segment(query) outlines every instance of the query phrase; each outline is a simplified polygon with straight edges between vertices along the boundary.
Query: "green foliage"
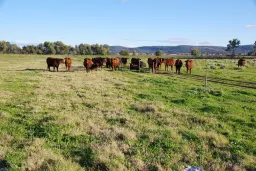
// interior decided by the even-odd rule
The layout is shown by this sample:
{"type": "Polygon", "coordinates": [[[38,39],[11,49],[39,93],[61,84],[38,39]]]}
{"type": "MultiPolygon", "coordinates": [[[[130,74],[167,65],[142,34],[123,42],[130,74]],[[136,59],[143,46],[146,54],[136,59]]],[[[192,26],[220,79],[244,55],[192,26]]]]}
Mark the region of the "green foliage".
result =
{"type": "Polygon", "coordinates": [[[0,53],[14,54],[18,54],[21,53],[21,48],[15,44],[10,44],[12,43],[4,41],[0,41],[0,53]]]}
{"type": "Polygon", "coordinates": [[[18,46],[16,44],[12,44],[8,42],[4,41],[0,41],[0,53],[15,54],[56,54],[60,55],[69,54],[92,55],[105,55],[110,54],[109,46],[105,44],[104,45],[100,45],[96,44],[96,45],[81,44],[78,46],[74,46],[76,47],[69,46],[60,41],[53,42],[49,42],[47,41],[36,46],[35,45],[31,45],[23,46],[22,49],[18,46]]]}
{"type": "Polygon", "coordinates": [[[194,49],[192,50],[191,51],[191,55],[196,56],[194,57],[198,57],[202,54],[201,53],[198,49],[194,49]]]}
{"type": "Polygon", "coordinates": [[[119,54],[122,56],[129,56],[130,54],[129,50],[122,50],[122,52],[121,50],[119,54]]]}
{"type": "Polygon", "coordinates": [[[159,50],[155,52],[155,55],[158,56],[162,56],[163,52],[160,50],[159,50]]]}
{"type": "Polygon", "coordinates": [[[235,55],[235,51],[239,46],[241,42],[239,41],[241,40],[235,39],[231,40],[230,40],[228,45],[227,46],[227,47],[226,51],[232,51],[232,57],[236,56],[235,55]]]}
{"type": "Polygon", "coordinates": [[[253,47],[253,53],[256,54],[256,40],[253,47]]]}
{"type": "Polygon", "coordinates": [[[0,41],[0,51],[3,53],[7,52],[6,51],[7,46],[5,41],[0,41]]]}

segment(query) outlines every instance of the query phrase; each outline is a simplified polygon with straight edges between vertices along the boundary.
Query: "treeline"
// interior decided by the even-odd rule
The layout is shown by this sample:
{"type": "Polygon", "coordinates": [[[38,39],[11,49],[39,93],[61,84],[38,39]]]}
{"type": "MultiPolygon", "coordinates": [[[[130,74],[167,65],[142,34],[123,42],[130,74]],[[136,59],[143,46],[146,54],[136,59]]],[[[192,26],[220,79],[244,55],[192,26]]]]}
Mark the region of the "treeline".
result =
{"type": "Polygon", "coordinates": [[[49,42],[47,41],[38,45],[31,45],[23,46],[22,48],[15,44],[11,44],[10,42],[2,41],[0,41],[0,53],[5,54],[53,54],[51,55],[57,54],[61,55],[66,54],[72,54],[77,55],[75,54],[82,55],[105,55],[110,54],[109,46],[105,44],[104,45],[94,44],[95,45],[83,44],[77,45],[74,47],[67,45],[60,41],[53,42],[49,42]]]}

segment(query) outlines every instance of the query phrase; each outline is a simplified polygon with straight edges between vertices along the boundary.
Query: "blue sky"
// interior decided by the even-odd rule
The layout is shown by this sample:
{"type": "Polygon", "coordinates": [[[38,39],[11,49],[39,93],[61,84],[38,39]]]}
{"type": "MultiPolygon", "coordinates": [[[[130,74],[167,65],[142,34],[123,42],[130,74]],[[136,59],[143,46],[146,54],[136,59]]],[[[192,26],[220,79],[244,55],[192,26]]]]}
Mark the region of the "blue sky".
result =
{"type": "Polygon", "coordinates": [[[5,40],[19,44],[35,44],[46,41],[55,41],[59,40],[71,45],[82,43],[94,44],[94,43],[114,45],[119,45],[131,47],[153,45],[173,46],[176,45],[217,45],[226,46],[229,39],[236,38],[240,39],[242,44],[253,44],[256,39],[256,0],[0,0],[0,14],[1,18],[0,27],[0,39],[5,40]]]}

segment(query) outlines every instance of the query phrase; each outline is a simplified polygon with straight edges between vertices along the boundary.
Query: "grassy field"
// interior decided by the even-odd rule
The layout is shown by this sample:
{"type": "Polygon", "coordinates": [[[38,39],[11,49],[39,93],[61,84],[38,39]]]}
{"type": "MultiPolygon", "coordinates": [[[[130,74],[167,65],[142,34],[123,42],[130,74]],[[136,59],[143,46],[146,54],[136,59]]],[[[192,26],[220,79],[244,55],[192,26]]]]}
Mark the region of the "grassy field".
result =
{"type": "MultiPolygon", "coordinates": [[[[255,170],[256,163],[256,91],[251,89],[231,87],[210,83],[208,87],[204,87],[204,82],[178,78],[171,75],[132,72],[126,69],[120,71],[112,72],[105,68],[101,71],[86,73],[82,65],[83,57],[73,57],[74,66],[71,72],[65,72],[64,65],[60,67],[61,72],[47,72],[46,67],[46,56],[0,55],[0,161],[11,164],[12,170],[140,170],[180,170],[189,165],[201,166],[206,170],[255,170]]],[[[245,69],[237,69],[235,60],[207,60],[208,65],[216,66],[215,70],[208,70],[209,76],[244,81],[256,82],[256,68],[255,61],[250,60],[245,69]],[[225,65],[227,69],[220,69],[219,65],[225,65]]],[[[205,69],[205,60],[198,60],[193,74],[204,75],[205,69]]],[[[186,72],[183,67],[182,72],[186,72]]]]}

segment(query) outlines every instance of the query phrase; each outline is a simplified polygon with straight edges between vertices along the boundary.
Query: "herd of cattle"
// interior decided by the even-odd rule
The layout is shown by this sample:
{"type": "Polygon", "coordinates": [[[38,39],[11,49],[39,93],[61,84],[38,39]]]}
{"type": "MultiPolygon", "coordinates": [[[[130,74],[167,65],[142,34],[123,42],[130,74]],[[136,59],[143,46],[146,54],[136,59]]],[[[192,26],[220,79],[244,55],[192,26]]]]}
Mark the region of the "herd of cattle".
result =
{"type": "MultiPolygon", "coordinates": [[[[108,58],[96,57],[98,58],[85,58],[83,64],[87,72],[89,72],[92,70],[96,70],[99,68],[103,69],[104,63],[107,68],[112,68],[112,71],[118,69],[119,69],[121,65],[122,67],[126,66],[128,62],[128,58],[121,58],[117,57],[111,58],[106,57],[108,58]]],[[[169,66],[170,67],[172,72],[173,70],[174,65],[176,69],[176,74],[180,74],[181,69],[183,65],[183,61],[181,59],[167,58],[148,58],[148,63],[149,69],[151,69],[153,73],[157,72],[163,63],[165,66],[165,71],[168,71],[169,66]]],[[[55,67],[58,70],[60,64],[65,64],[67,72],[68,71],[70,71],[72,63],[72,59],[68,57],[64,58],[65,59],[60,58],[56,58],[48,57],[46,61],[48,66],[49,72],[52,66],[55,72],[55,67]]],[[[130,70],[140,70],[140,68],[146,68],[146,63],[140,60],[142,59],[139,58],[132,58],[131,61],[130,66],[130,70]]],[[[185,65],[187,70],[188,71],[186,72],[191,74],[192,69],[194,65],[194,60],[189,59],[185,61],[185,65]]],[[[238,63],[238,67],[246,66],[245,65],[245,59],[239,59],[238,63]]]]}

